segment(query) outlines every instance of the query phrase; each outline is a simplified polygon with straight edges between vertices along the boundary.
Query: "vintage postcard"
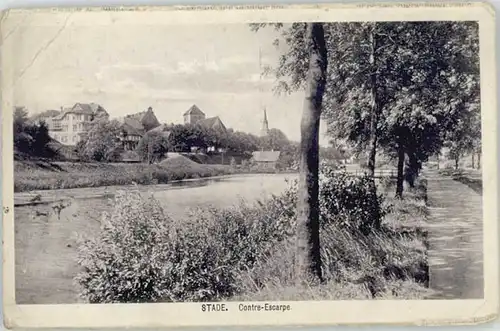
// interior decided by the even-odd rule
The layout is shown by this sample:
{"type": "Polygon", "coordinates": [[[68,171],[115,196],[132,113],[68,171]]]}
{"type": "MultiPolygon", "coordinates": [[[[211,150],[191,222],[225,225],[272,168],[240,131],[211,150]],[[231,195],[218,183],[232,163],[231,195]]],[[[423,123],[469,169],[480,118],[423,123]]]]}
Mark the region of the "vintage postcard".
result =
{"type": "Polygon", "coordinates": [[[81,8],[8,10],[1,17],[3,284],[4,319],[7,328],[196,327],[361,324],[470,324],[494,320],[498,311],[498,238],[497,111],[494,8],[485,3],[430,3],[251,6],[81,8]]]}

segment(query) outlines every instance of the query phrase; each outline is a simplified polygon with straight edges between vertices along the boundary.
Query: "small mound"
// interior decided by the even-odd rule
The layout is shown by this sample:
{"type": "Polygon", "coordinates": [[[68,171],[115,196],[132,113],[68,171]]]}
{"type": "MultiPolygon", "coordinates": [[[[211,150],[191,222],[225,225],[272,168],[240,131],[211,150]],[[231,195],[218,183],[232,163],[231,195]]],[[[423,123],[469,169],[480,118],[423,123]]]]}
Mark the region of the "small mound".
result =
{"type": "Polygon", "coordinates": [[[189,167],[193,167],[200,166],[199,164],[182,155],[178,155],[175,157],[170,157],[160,162],[160,166],[165,167],[173,167],[178,168],[189,167]]]}

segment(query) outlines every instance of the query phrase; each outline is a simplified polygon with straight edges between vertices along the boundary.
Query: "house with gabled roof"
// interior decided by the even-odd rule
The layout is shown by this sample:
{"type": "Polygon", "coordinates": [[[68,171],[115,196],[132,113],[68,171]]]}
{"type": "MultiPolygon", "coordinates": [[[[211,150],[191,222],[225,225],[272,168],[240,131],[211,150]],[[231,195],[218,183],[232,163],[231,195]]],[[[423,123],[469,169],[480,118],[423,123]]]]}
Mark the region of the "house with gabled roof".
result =
{"type": "Polygon", "coordinates": [[[252,157],[251,162],[257,166],[266,168],[275,169],[277,168],[279,159],[281,154],[280,151],[256,151],[252,153],[252,157]]]}
{"type": "Polygon", "coordinates": [[[200,125],[205,127],[214,129],[226,132],[227,130],[225,126],[221,120],[218,116],[207,118],[206,117],[205,113],[200,110],[198,106],[192,105],[183,115],[185,124],[200,125]]]}
{"type": "Polygon", "coordinates": [[[129,115],[126,116],[126,117],[139,123],[145,131],[148,131],[157,127],[161,125],[153,111],[152,107],[147,107],[149,108],[145,111],[129,115]]]}
{"type": "Polygon", "coordinates": [[[72,108],[66,108],[62,107],[58,114],[48,119],[43,119],[48,123],[49,129],[49,135],[54,139],[60,142],[64,145],[75,145],[80,141],[82,134],[88,131],[89,125],[95,118],[109,117],[109,115],[103,107],[94,103],[81,103],[79,102],[74,104],[72,108]]]}
{"type": "Polygon", "coordinates": [[[214,117],[208,118],[198,121],[197,124],[205,127],[221,131],[226,132],[227,130],[221,119],[217,116],[214,117]]]}
{"type": "Polygon", "coordinates": [[[140,140],[147,132],[155,129],[161,127],[161,125],[150,106],[147,111],[145,111],[125,116],[121,118],[116,118],[121,125],[122,133],[121,139],[125,150],[134,150],[137,146],[140,140]]]}

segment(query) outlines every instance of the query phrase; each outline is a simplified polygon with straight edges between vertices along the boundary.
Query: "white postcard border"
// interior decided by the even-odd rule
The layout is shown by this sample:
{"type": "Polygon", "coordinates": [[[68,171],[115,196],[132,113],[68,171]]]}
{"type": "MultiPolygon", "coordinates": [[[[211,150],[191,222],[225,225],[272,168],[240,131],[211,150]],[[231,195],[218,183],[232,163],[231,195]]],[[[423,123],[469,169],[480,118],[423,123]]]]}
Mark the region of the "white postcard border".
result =
{"type": "Polygon", "coordinates": [[[113,327],[222,326],[369,324],[468,324],[494,319],[498,311],[498,183],[496,78],[495,37],[495,9],[486,3],[461,3],[384,4],[346,5],[337,4],[313,6],[309,5],[277,6],[273,8],[268,6],[176,7],[133,7],[116,10],[105,8],[14,10],[2,13],[1,30],[3,40],[12,27],[9,20],[17,15],[31,15],[25,24],[53,25],[70,24],[88,24],[88,15],[93,15],[92,24],[192,24],[314,21],[331,21],[474,20],[480,23],[481,94],[483,166],[484,277],[485,295],[484,300],[447,300],[405,301],[401,300],[276,302],[280,304],[290,304],[292,309],[287,312],[239,312],[239,302],[225,302],[228,312],[202,312],[200,303],[128,304],[101,304],[15,305],[15,299],[13,189],[13,166],[12,113],[7,109],[12,109],[15,78],[8,64],[16,58],[6,43],[1,48],[2,74],[2,123],[3,285],[4,320],[7,327],[30,328],[82,327],[91,328],[113,327]]]}

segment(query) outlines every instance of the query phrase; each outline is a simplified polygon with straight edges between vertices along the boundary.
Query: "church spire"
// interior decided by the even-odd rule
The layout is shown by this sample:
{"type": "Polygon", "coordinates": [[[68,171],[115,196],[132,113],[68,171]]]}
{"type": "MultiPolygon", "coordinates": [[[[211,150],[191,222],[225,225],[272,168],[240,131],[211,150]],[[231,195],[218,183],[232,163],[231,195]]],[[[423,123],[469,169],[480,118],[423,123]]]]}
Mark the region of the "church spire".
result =
{"type": "Polygon", "coordinates": [[[269,131],[268,124],[266,109],[264,107],[264,117],[262,121],[261,134],[261,136],[267,136],[269,131]]]}

